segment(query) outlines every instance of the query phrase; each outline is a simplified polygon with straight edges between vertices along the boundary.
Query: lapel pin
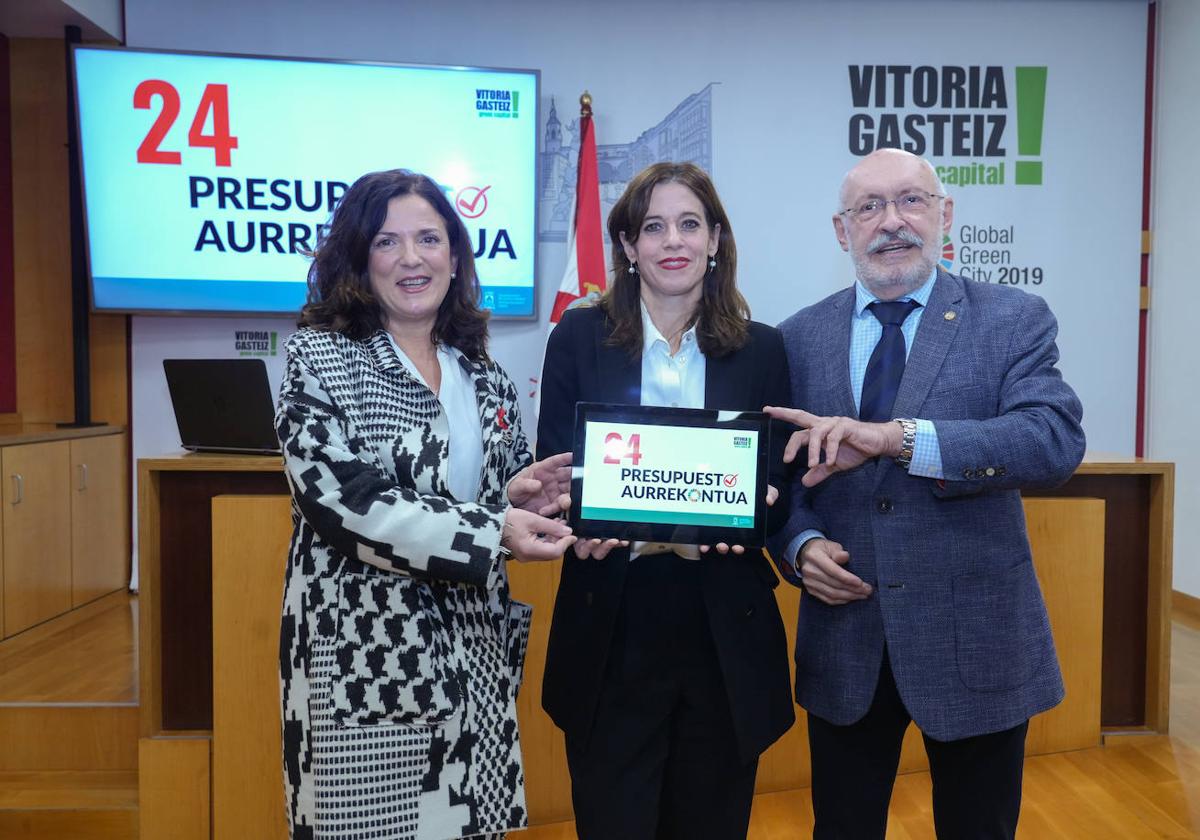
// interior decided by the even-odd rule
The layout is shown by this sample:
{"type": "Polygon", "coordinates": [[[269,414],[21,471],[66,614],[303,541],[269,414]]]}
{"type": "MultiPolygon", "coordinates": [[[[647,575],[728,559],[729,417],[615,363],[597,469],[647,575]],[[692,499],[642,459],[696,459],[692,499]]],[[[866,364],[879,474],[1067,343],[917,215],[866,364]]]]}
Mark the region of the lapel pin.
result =
{"type": "Polygon", "coordinates": [[[944,319],[947,321],[953,321],[956,317],[956,313],[953,311],[946,311],[944,314],[944,319]]]}
{"type": "Polygon", "coordinates": [[[500,406],[497,411],[496,419],[498,427],[502,430],[501,436],[503,443],[507,446],[513,445],[514,441],[514,435],[506,418],[506,407],[500,406]]]}

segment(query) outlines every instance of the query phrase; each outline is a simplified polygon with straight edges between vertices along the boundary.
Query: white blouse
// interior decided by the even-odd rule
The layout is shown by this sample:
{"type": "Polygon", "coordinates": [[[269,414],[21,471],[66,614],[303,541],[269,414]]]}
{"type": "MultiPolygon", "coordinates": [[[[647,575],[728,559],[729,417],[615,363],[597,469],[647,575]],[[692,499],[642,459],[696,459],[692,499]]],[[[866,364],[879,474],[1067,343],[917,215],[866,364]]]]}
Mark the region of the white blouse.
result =
{"type": "MultiPolygon", "coordinates": [[[[464,356],[458,349],[438,344],[437,357],[441,372],[441,386],[436,395],[447,417],[449,429],[449,460],[446,484],[454,499],[461,501],[474,501],[478,498],[483,461],[482,429],[474,383],[459,361],[464,356]]],[[[389,333],[390,338],[400,360],[416,380],[429,387],[423,376],[389,333]]]]}

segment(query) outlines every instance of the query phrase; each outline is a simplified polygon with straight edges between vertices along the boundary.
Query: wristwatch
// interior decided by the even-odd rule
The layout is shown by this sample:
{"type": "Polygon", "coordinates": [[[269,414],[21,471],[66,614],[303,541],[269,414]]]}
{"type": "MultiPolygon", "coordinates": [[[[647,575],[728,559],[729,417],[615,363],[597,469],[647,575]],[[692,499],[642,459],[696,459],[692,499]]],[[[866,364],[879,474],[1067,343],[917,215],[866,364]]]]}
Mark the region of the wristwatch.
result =
{"type": "Polygon", "coordinates": [[[894,421],[902,427],[902,440],[900,452],[895,458],[895,462],[904,469],[908,469],[912,461],[915,442],[916,426],[915,420],[907,418],[895,418],[894,421]]]}

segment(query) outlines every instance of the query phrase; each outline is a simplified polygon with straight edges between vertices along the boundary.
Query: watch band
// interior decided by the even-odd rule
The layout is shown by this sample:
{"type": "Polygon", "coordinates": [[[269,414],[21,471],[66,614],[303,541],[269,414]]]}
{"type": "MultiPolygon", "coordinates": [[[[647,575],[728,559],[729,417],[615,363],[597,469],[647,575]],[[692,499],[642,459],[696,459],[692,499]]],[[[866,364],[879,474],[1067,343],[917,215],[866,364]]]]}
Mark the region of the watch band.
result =
{"type": "Polygon", "coordinates": [[[900,452],[895,458],[897,464],[907,470],[911,463],[914,451],[916,430],[916,421],[908,418],[895,418],[894,421],[902,427],[902,442],[900,452]]]}

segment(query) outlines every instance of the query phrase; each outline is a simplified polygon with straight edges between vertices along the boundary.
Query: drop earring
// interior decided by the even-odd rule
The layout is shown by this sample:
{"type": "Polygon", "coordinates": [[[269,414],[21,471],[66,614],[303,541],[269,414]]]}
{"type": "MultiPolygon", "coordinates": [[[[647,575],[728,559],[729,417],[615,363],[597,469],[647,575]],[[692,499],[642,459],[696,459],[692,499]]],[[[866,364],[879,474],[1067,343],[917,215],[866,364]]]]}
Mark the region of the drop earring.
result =
{"type": "Polygon", "coordinates": [[[628,269],[628,273],[631,275],[638,275],[637,263],[632,261],[628,269]]]}
{"type": "Polygon", "coordinates": [[[711,273],[716,267],[717,263],[715,259],[715,255],[710,256],[708,263],[708,268],[711,273]]]}

